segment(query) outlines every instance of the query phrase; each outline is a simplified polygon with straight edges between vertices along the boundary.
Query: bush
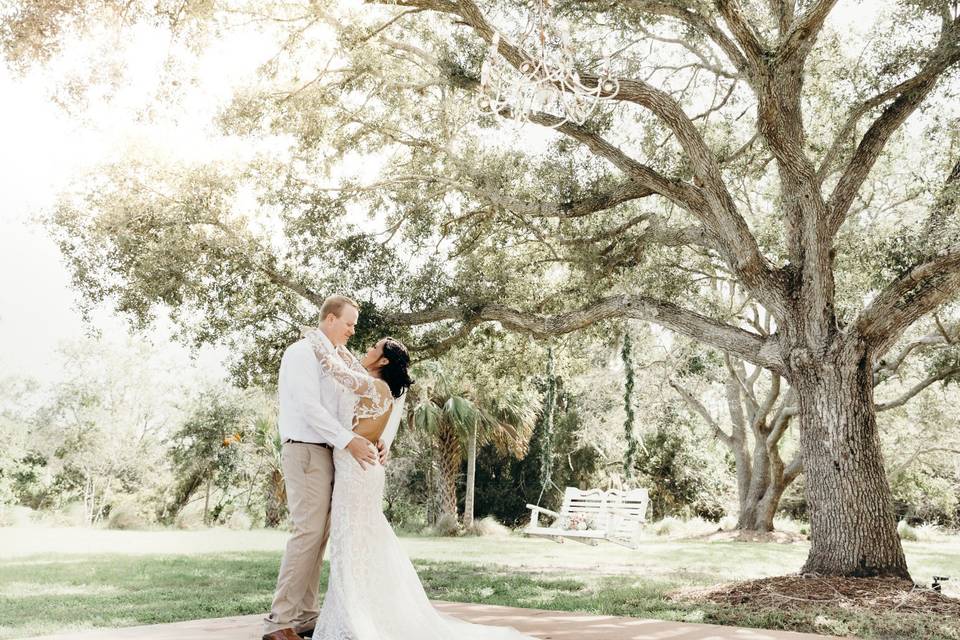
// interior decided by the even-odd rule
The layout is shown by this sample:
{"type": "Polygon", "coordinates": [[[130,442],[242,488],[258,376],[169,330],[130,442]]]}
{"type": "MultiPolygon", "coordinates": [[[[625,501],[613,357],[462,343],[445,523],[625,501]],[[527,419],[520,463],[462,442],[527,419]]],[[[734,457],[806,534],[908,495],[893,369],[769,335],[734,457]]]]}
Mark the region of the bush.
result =
{"type": "Polygon", "coordinates": [[[787,488],[780,500],[776,514],[797,521],[809,521],[809,516],[805,494],[804,479],[802,474],[787,488]]]}
{"type": "Polygon", "coordinates": [[[916,541],[918,540],[917,531],[904,520],[898,521],[897,530],[901,540],[916,541]]]}
{"type": "MultiPolygon", "coordinates": [[[[552,446],[552,483],[561,490],[550,488],[542,493],[541,468],[544,441],[542,414],[534,428],[527,454],[520,460],[501,453],[491,443],[477,450],[475,512],[479,515],[491,515],[501,522],[511,526],[518,526],[529,518],[530,512],[525,505],[532,502],[553,510],[559,509],[563,487],[595,488],[599,482],[599,455],[593,447],[580,445],[579,433],[583,425],[577,399],[558,383],[557,404],[554,416],[552,446]]],[[[465,496],[459,495],[461,508],[465,496]]]]}
{"type": "Polygon", "coordinates": [[[34,510],[28,507],[20,505],[5,505],[0,508],[0,526],[5,527],[24,527],[29,526],[33,523],[34,510]]]}
{"type": "Polygon", "coordinates": [[[915,527],[916,533],[919,541],[926,542],[937,542],[942,541],[950,535],[939,526],[927,523],[915,527]]]}
{"type": "Polygon", "coordinates": [[[431,463],[428,448],[421,443],[415,434],[402,432],[391,450],[391,459],[385,470],[386,476],[384,498],[384,514],[395,530],[399,532],[419,532],[428,524],[426,515],[433,493],[428,490],[429,480],[427,473],[431,463]]]}
{"type": "Polygon", "coordinates": [[[787,517],[774,518],[774,530],[805,535],[807,534],[808,528],[806,523],[787,517]]]}
{"type": "Polygon", "coordinates": [[[242,509],[235,509],[227,520],[226,524],[228,528],[238,530],[247,530],[251,529],[252,523],[251,517],[242,509]]]}
{"type": "Polygon", "coordinates": [[[686,520],[670,516],[659,521],[655,522],[649,526],[649,530],[657,536],[682,538],[698,536],[716,532],[718,528],[717,523],[709,521],[699,517],[690,518],[686,520]]]}
{"type": "Polygon", "coordinates": [[[107,527],[110,529],[129,530],[136,529],[143,529],[147,527],[151,524],[148,514],[143,510],[142,505],[133,498],[125,497],[117,501],[111,509],[107,521],[107,527]]]}
{"type": "Polygon", "coordinates": [[[203,518],[202,508],[195,507],[192,505],[185,508],[177,514],[174,520],[174,525],[176,529],[187,530],[201,529],[206,527],[203,518]]]}
{"type": "Polygon", "coordinates": [[[650,528],[653,533],[658,536],[670,536],[676,534],[682,525],[682,521],[674,517],[668,516],[652,524],[650,528]]]}
{"type": "Polygon", "coordinates": [[[724,482],[729,476],[720,456],[713,454],[693,432],[691,425],[671,404],[666,404],[656,430],[644,435],[642,442],[644,452],[639,455],[636,467],[637,475],[641,485],[649,488],[651,503],[651,514],[654,519],[661,519],[669,516],[698,517],[715,522],[719,521],[725,514],[725,504],[731,487],[724,482]]]}
{"type": "Polygon", "coordinates": [[[83,504],[76,502],[66,504],[63,508],[56,510],[37,510],[33,515],[34,522],[42,526],[53,527],[83,527],[88,526],[85,509],[83,504]]]}
{"type": "Polygon", "coordinates": [[[958,497],[955,486],[950,478],[931,475],[925,472],[922,466],[897,475],[891,479],[891,489],[893,493],[895,512],[898,517],[912,525],[931,523],[948,526],[957,525],[958,497]]]}
{"type": "Polygon", "coordinates": [[[452,514],[445,514],[432,526],[425,528],[422,533],[428,536],[453,537],[461,534],[461,526],[456,516],[452,514]]]}
{"type": "Polygon", "coordinates": [[[510,535],[511,530],[491,516],[480,519],[474,520],[471,526],[465,529],[465,535],[480,536],[501,537],[510,535]]]}

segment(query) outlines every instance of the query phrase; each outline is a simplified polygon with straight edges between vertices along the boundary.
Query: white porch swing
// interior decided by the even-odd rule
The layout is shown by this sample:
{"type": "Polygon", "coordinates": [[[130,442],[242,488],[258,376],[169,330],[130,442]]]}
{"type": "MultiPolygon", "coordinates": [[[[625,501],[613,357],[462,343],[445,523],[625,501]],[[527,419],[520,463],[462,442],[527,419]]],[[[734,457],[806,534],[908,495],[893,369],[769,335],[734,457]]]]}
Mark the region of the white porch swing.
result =
{"type": "MultiPolygon", "coordinates": [[[[644,488],[628,490],[581,490],[575,487],[566,487],[560,513],[538,506],[546,487],[550,485],[558,489],[551,479],[551,469],[547,466],[537,506],[531,503],[526,505],[531,511],[530,521],[523,531],[526,535],[549,538],[559,543],[569,538],[585,544],[596,545],[598,540],[605,540],[633,549],[638,548],[649,500],[648,490],[644,488]],[[553,523],[548,526],[540,521],[541,515],[553,518],[553,523]]],[[[553,346],[548,349],[548,388],[546,426],[548,439],[552,430],[552,425],[555,384],[553,376],[553,346]]]]}

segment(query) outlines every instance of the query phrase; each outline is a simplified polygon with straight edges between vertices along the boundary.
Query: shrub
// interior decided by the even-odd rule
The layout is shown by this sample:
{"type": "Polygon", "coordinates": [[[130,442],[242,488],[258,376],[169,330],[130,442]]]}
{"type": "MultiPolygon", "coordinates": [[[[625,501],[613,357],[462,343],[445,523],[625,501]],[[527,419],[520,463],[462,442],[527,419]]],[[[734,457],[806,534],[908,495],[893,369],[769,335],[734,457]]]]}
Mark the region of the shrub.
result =
{"type": "Polygon", "coordinates": [[[429,482],[427,471],[430,467],[429,448],[420,445],[418,434],[407,433],[402,430],[400,436],[391,449],[391,459],[385,470],[386,476],[384,499],[384,514],[397,532],[420,532],[427,524],[427,510],[432,498],[432,492],[428,490],[429,482]]]}
{"type": "Polygon", "coordinates": [[[492,515],[481,519],[474,520],[471,526],[465,529],[465,535],[482,536],[501,537],[510,535],[511,530],[499,522],[492,515]]]}
{"type": "Polygon", "coordinates": [[[650,528],[655,535],[660,536],[670,536],[675,534],[682,527],[682,521],[674,517],[668,516],[652,524],[650,528]]]}
{"type": "Polygon", "coordinates": [[[638,457],[636,468],[640,484],[649,488],[651,501],[651,516],[655,519],[671,516],[696,516],[716,522],[725,515],[724,505],[730,488],[725,482],[729,475],[726,471],[720,456],[712,455],[699,438],[692,434],[691,424],[670,404],[666,404],[656,429],[643,436],[643,452],[638,457]]]}
{"type": "Polygon", "coordinates": [[[778,515],[789,518],[796,521],[805,521],[809,520],[809,516],[805,494],[804,477],[801,475],[788,487],[781,498],[777,511],[778,515]]]}
{"type": "Polygon", "coordinates": [[[0,526],[7,527],[24,527],[32,524],[34,510],[28,507],[20,505],[5,505],[0,508],[0,526]]]}
{"type": "Polygon", "coordinates": [[[960,505],[953,481],[949,478],[928,474],[921,466],[896,475],[891,480],[891,489],[893,493],[895,510],[898,517],[912,525],[923,523],[932,523],[949,526],[956,524],[957,511],[960,505]]]}
{"type": "Polygon", "coordinates": [[[461,526],[456,516],[452,514],[445,514],[433,525],[424,529],[423,534],[429,536],[454,537],[461,534],[461,526]]]}
{"type": "Polygon", "coordinates": [[[917,531],[904,520],[898,521],[897,529],[899,536],[902,540],[917,541],[918,539],[917,531]]]}
{"type": "Polygon", "coordinates": [[[531,515],[526,503],[538,504],[549,509],[558,509],[562,500],[563,488],[569,486],[585,489],[597,487],[600,481],[600,457],[596,449],[581,442],[581,431],[584,425],[579,399],[564,386],[562,379],[557,379],[556,404],[553,422],[551,451],[552,463],[551,481],[559,490],[552,488],[542,491],[541,479],[544,442],[544,415],[539,417],[530,440],[528,453],[521,459],[500,453],[494,445],[488,444],[479,449],[476,468],[475,514],[491,515],[501,522],[515,526],[527,521],[531,515]]]}
{"type": "Polygon", "coordinates": [[[150,523],[149,516],[144,511],[141,504],[131,498],[124,497],[117,501],[111,508],[107,521],[107,527],[110,529],[129,530],[146,528],[150,523]]]}
{"type": "Polygon", "coordinates": [[[176,529],[187,530],[202,529],[206,526],[203,520],[203,515],[202,508],[197,508],[191,505],[185,508],[178,513],[174,520],[174,525],[176,529]]]}
{"type": "Polygon", "coordinates": [[[227,527],[231,529],[240,530],[249,530],[252,525],[252,518],[242,509],[235,509],[227,520],[227,527]]]}
{"type": "Polygon", "coordinates": [[[806,534],[807,525],[803,522],[787,517],[774,518],[774,529],[778,531],[788,532],[791,533],[806,534]]]}
{"type": "Polygon", "coordinates": [[[915,527],[915,530],[918,540],[924,542],[936,542],[941,541],[948,536],[940,526],[927,523],[915,527]]]}
{"type": "Polygon", "coordinates": [[[685,519],[669,516],[650,525],[649,530],[658,536],[682,538],[698,536],[716,532],[718,528],[717,523],[709,521],[699,517],[685,519]]]}

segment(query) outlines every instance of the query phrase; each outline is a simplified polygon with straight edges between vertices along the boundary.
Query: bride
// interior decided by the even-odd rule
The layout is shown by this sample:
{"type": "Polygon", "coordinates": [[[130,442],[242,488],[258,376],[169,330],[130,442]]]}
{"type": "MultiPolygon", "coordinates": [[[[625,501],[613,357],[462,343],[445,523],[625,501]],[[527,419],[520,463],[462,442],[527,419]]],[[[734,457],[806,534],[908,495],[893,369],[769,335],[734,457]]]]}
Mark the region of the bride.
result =
{"type": "MultiPolygon", "coordinates": [[[[475,625],[439,613],[428,600],[420,580],[382,511],[384,469],[379,463],[368,467],[359,463],[347,450],[334,450],[335,478],[331,509],[330,548],[330,574],[327,590],[313,636],[314,640],[520,640],[535,640],[511,628],[475,625]]],[[[361,363],[345,347],[335,348],[319,329],[305,328],[304,333],[319,361],[321,368],[356,397],[353,431],[374,443],[381,439],[388,448],[396,434],[403,411],[406,390],[413,384],[408,372],[409,356],[404,346],[394,338],[383,338],[367,351],[361,363]]]]}

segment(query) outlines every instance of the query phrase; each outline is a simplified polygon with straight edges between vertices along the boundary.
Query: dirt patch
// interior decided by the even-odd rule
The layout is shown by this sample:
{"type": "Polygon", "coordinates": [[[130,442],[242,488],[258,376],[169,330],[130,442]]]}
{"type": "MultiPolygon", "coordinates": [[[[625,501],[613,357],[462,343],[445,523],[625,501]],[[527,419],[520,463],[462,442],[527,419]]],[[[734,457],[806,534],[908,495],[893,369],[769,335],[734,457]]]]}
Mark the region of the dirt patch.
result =
{"type": "Polygon", "coordinates": [[[710,542],[747,542],[791,544],[809,541],[808,536],[800,533],[781,531],[766,532],[733,530],[721,530],[689,538],[710,542]]]}
{"type": "Polygon", "coordinates": [[[669,592],[668,597],[674,601],[697,602],[744,606],[757,609],[788,608],[804,609],[809,608],[820,610],[826,607],[834,607],[851,611],[881,613],[910,613],[942,615],[954,620],[960,619],[960,599],[948,597],[931,589],[915,585],[909,581],[889,578],[850,578],[828,577],[805,575],[784,576],[724,584],[706,588],[690,588],[669,592]]]}

